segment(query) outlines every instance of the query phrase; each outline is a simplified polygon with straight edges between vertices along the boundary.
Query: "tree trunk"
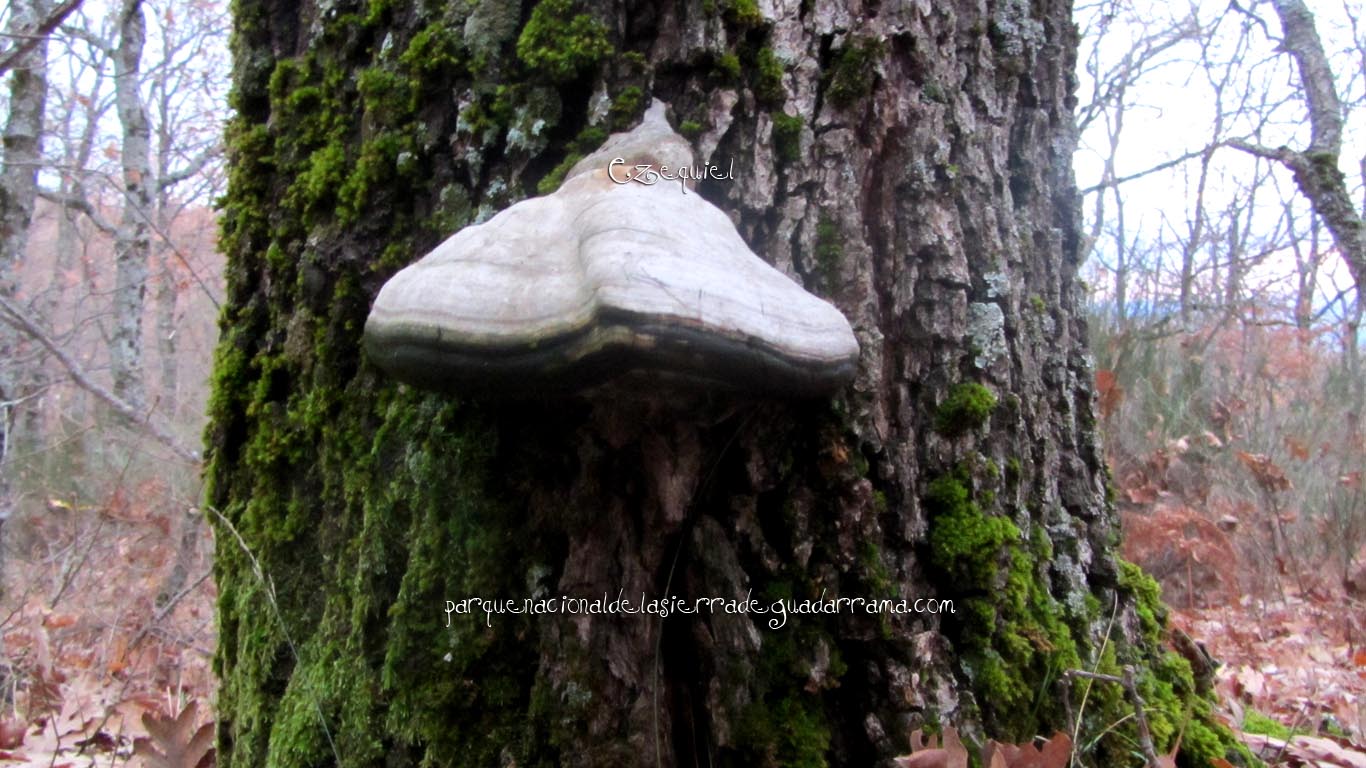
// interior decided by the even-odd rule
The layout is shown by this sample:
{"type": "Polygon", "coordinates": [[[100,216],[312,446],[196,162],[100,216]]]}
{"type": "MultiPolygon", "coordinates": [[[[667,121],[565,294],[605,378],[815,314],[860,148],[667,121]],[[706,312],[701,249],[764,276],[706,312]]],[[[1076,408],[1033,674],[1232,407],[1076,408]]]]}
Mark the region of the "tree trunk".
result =
{"type": "Polygon", "coordinates": [[[172,246],[166,239],[172,231],[176,211],[171,196],[171,188],[164,182],[172,175],[177,149],[175,131],[179,126],[173,119],[167,80],[172,73],[161,72],[154,86],[152,104],[156,115],[155,168],[157,183],[154,198],[155,219],[160,236],[155,248],[156,275],[155,310],[155,330],[159,371],[160,405],[169,418],[176,421],[179,404],[177,310],[179,291],[176,266],[172,246]]]}
{"type": "MultiPolygon", "coordinates": [[[[47,92],[47,42],[43,38],[15,62],[9,78],[8,116],[3,133],[3,164],[0,168],[0,298],[11,301],[17,299],[17,273],[26,249],[37,196],[37,176],[41,160],[41,136],[47,92]]],[[[25,375],[30,375],[22,338],[17,329],[0,316],[0,527],[13,513],[10,476],[6,461],[17,441],[13,428],[17,422],[15,410],[29,393],[24,391],[25,375]]],[[[49,4],[43,0],[21,1],[12,4],[6,30],[12,46],[24,40],[50,12],[49,4]]],[[[3,544],[0,544],[0,571],[3,567],[3,544]]]]}
{"type": "MultiPolygon", "coordinates": [[[[1077,286],[1078,206],[1071,174],[1074,34],[1068,2],[819,3],[723,0],[502,3],[297,5],[279,0],[241,0],[236,6],[234,118],[224,230],[229,289],[213,383],[207,493],[218,531],[220,766],[405,765],[888,765],[917,723],[957,724],[970,738],[1024,739],[1066,725],[1059,680],[1068,667],[1113,673],[1135,663],[1158,747],[1174,742],[1194,688],[1185,662],[1161,651],[1156,584],[1114,558],[1117,531],[1096,439],[1091,374],[1077,286]],[[696,191],[729,213],[754,251],[845,311],[863,346],[857,382],[829,401],[781,401],[674,388],[552,400],[488,401],[418,392],[389,382],[360,353],[360,332],[381,282],[454,231],[529,195],[613,130],[629,127],[654,96],[671,104],[675,129],[692,139],[701,160],[734,165],[734,181],[706,181],[696,191]],[[839,597],[954,600],[954,613],[791,615],[775,630],[765,614],[472,615],[446,612],[447,600],[618,596],[810,600],[839,597]]],[[[1086,765],[1131,763],[1123,691],[1074,685],[1086,765]]],[[[1193,697],[1183,749],[1203,760],[1225,752],[1204,700],[1193,697]]]]}
{"type": "Polygon", "coordinates": [[[109,351],[114,394],[137,407],[144,402],[144,387],[142,368],[142,320],[149,266],[152,175],[149,159],[150,130],[141,92],[141,61],[145,37],[145,22],[140,0],[125,0],[120,13],[119,45],[115,53],[115,81],[117,109],[122,130],[123,205],[115,241],[116,273],[114,299],[114,326],[110,336],[109,351]]]}

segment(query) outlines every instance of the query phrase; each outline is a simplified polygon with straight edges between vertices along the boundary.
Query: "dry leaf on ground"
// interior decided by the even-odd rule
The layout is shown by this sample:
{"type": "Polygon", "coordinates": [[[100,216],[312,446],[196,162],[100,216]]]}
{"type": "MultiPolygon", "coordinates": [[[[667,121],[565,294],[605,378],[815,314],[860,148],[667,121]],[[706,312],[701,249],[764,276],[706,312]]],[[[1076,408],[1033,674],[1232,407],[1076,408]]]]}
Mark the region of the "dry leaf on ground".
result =
{"type": "Polygon", "coordinates": [[[983,751],[982,762],[988,768],[1066,768],[1071,755],[1072,745],[1070,737],[1065,733],[1059,731],[1040,748],[1031,742],[1020,744],[1012,744],[989,741],[983,751]]]}
{"type": "Polygon", "coordinates": [[[943,732],[944,745],[940,749],[937,737],[931,736],[926,739],[922,731],[918,729],[911,733],[912,754],[895,758],[895,764],[900,768],[968,768],[968,755],[959,738],[956,729],[947,726],[943,732]]]}
{"type": "Polygon", "coordinates": [[[1241,738],[1258,756],[1268,760],[1291,758],[1290,765],[1302,765],[1314,768],[1366,768],[1366,753],[1350,748],[1328,738],[1305,736],[1297,736],[1288,741],[1258,734],[1242,733],[1241,738]]]}
{"type": "Polygon", "coordinates": [[[214,723],[206,723],[196,728],[197,703],[191,700],[176,718],[162,718],[149,713],[143,713],[142,722],[151,738],[137,738],[134,743],[134,755],[141,758],[144,768],[207,768],[214,764],[214,723]]]}

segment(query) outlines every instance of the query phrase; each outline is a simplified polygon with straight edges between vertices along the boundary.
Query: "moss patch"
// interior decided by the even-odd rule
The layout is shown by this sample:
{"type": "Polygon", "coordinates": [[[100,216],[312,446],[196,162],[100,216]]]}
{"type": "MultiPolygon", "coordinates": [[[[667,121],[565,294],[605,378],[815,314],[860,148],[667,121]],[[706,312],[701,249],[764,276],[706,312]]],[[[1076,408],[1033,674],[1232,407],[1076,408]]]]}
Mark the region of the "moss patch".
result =
{"type": "Polygon", "coordinates": [[[885,46],[881,41],[870,38],[852,38],[835,55],[834,62],[827,74],[826,96],[836,107],[849,108],[870,95],[875,82],[877,64],[885,54],[885,46]]]}
{"type": "Polygon", "coordinates": [[[780,161],[786,163],[797,163],[801,157],[801,134],[805,123],[800,116],[792,116],[779,112],[772,114],[773,126],[773,142],[775,153],[780,161]]]}
{"type": "Polygon", "coordinates": [[[720,80],[725,83],[734,83],[739,81],[742,71],[739,56],[733,52],[727,52],[717,58],[714,67],[714,71],[720,80]]]}
{"type": "MultiPolygon", "coordinates": [[[[1132,563],[1119,561],[1119,590],[1122,597],[1128,600],[1138,619],[1143,642],[1139,645],[1122,647],[1117,657],[1108,657],[1098,671],[1117,675],[1126,663],[1139,669],[1138,688],[1147,705],[1147,715],[1155,744],[1160,752],[1168,751],[1180,734],[1183,765],[1204,766],[1217,757],[1242,766],[1261,765],[1215,716],[1213,700],[1198,694],[1190,664],[1175,652],[1163,650],[1167,614],[1157,582],[1132,563]]],[[[1107,731],[1109,724],[1132,712],[1132,707],[1115,685],[1092,689],[1100,692],[1102,704],[1094,715],[1087,717],[1086,727],[1109,736],[1095,747],[1097,756],[1131,753],[1137,743],[1132,727],[1107,731]]]]}
{"type": "Polygon", "coordinates": [[[633,126],[639,119],[643,113],[645,107],[643,90],[636,86],[631,86],[622,90],[613,100],[609,109],[609,121],[613,131],[623,131],[633,126]]]}
{"type": "Polygon", "coordinates": [[[582,130],[569,146],[568,152],[562,161],[537,183],[537,194],[550,194],[557,190],[570,170],[585,156],[595,150],[604,143],[607,137],[606,130],[598,126],[588,126],[582,130]]]}
{"type": "Polygon", "coordinates": [[[1044,724],[1064,722],[1054,685],[1064,670],[1080,664],[1077,638],[1049,589],[1046,570],[1051,557],[1051,544],[1040,528],[1033,529],[1027,546],[1021,531],[1011,520],[990,511],[997,501],[993,488],[1000,474],[984,469],[989,462],[966,462],[928,484],[923,501],[929,520],[929,561],[956,602],[956,613],[946,618],[949,633],[959,647],[962,670],[970,681],[982,713],[1001,735],[1015,741],[1045,731],[1044,724]]]}
{"type": "Polygon", "coordinates": [[[541,0],[532,11],[530,18],[519,36],[516,47],[518,57],[528,67],[554,83],[564,83],[575,79],[612,53],[613,49],[608,38],[606,25],[589,14],[577,12],[575,0],[541,0]]]}
{"type": "Polygon", "coordinates": [[[932,563],[952,576],[955,582],[985,591],[992,589],[995,577],[1000,569],[999,557],[1007,542],[1018,539],[1020,533],[1017,527],[1006,518],[986,516],[973,499],[963,474],[959,472],[937,478],[930,483],[925,494],[925,502],[932,519],[929,540],[932,563]]]}
{"type": "Polygon", "coordinates": [[[741,716],[739,728],[742,743],[753,745],[748,753],[753,765],[793,766],[797,768],[824,768],[828,765],[825,756],[829,748],[830,732],[823,718],[797,699],[783,699],[774,706],[754,705],[741,716]]]}
{"type": "Polygon", "coordinates": [[[833,290],[838,282],[843,259],[843,245],[838,225],[832,217],[822,213],[817,225],[815,255],[816,266],[827,290],[833,290]]]}
{"type": "Polygon", "coordinates": [[[725,16],[728,21],[740,27],[757,27],[765,22],[757,4],[757,0],[725,0],[725,16]]]}
{"type": "Polygon", "coordinates": [[[784,65],[771,48],[765,47],[759,50],[755,58],[755,74],[754,91],[757,98],[766,103],[781,103],[785,97],[783,85],[784,65]]]}
{"type": "Polygon", "coordinates": [[[1284,724],[1253,709],[1247,709],[1241,727],[1244,732],[1264,735],[1283,740],[1287,740],[1302,732],[1293,730],[1284,724]]]}
{"type": "Polygon", "coordinates": [[[985,425],[996,407],[997,399],[993,393],[983,385],[975,383],[961,383],[954,386],[936,412],[935,417],[935,430],[948,436],[957,436],[985,425]]]}

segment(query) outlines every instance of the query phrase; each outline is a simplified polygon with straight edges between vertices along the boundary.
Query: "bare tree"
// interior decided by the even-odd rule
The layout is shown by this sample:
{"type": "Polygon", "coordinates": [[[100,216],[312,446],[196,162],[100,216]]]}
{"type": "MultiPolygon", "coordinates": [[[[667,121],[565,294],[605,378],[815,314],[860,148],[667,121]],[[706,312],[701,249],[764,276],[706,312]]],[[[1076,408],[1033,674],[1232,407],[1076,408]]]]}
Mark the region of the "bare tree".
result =
{"type": "MultiPolygon", "coordinates": [[[[10,302],[18,298],[14,274],[26,248],[37,195],[37,176],[41,154],[41,137],[47,85],[47,42],[45,26],[51,19],[51,9],[45,0],[13,0],[5,33],[12,45],[0,60],[0,72],[10,71],[8,115],[3,134],[3,166],[0,170],[0,301],[10,302]]],[[[20,391],[18,374],[22,337],[0,322],[0,533],[13,511],[13,500],[8,460],[14,438],[15,409],[31,394],[20,391]]],[[[5,561],[3,543],[0,539],[0,595],[3,591],[2,571],[5,561]]],[[[6,699],[11,687],[0,682],[6,699]]],[[[8,676],[7,666],[0,674],[8,676]]]]}
{"type": "MultiPolygon", "coordinates": [[[[80,220],[91,224],[96,235],[113,239],[115,272],[111,312],[86,312],[85,322],[100,329],[112,379],[111,391],[138,407],[163,405],[145,402],[143,330],[153,267],[156,279],[159,394],[172,417],[178,384],[176,369],[177,305],[186,283],[215,297],[171,236],[178,216],[189,208],[206,206],[219,182],[222,82],[226,66],[214,42],[224,23],[212,4],[164,6],[129,0],[102,19],[79,14],[61,29],[69,71],[61,84],[61,103],[53,116],[54,154],[46,161],[57,183],[37,194],[61,207],[54,274],[70,273],[80,220]],[[154,20],[153,35],[148,36],[148,15],[154,20]]],[[[63,337],[41,311],[32,318],[50,339],[63,337]]],[[[55,302],[58,292],[48,292],[47,303],[55,302]]]]}
{"type": "Polygon", "coordinates": [[[1086,41],[1099,49],[1083,60],[1110,64],[1082,69],[1083,94],[1096,94],[1078,113],[1088,156],[1079,165],[1092,243],[1098,361],[1114,385],[1118,413],[1105,421],[1118,479],[1125,471],[1197,434],[1218,437],[1203,450],[1201,480],[1186,500],[1198,514],[1215,514],[1209,490],[1261,506],[1264,559],[1303,557],[1305,546],[1346,563],[1357,546],[1329,552],[1316,542],[1338,503],[1338,481],[1360,469],[1358,416],[1363,410],[1359,334],[1363,190],[1342,154],[1355,152],[1352,125],[1366,99],[1366,42],[1356,24],[1357,3],[1319,7],[1319,26],[1300,0],[1184,5],[1120,0],[1082,7],[1082,19],[1105,32],[1086,41]],[[1234,446],[1275,464],[1295,464],[1295,499],[1260,498],[1246,466],[1228,460],[1234,446]],[[1159,59],[1138,70],[1127,63],[1170,13],[1189,13],[1197,33],[1163,50],[1159,59]],[[1299,532],[1279,518],[1293,505],[1303,514],[1299,532]],[[1204,146],[1179,145],[1166,139],[1197,135],[1204,146]],[[1308,461],[1309,445],[1321,446],[1318,461],[1308,461]]]}
{"type": "MultiPolygon", "coordinates": [[[[17,41],[15,50],[5,59],[12,68],[9,92],[9,112],[4,131],[4,163],[0,173],[0,298],[11,302],[18,297],[14,274],[26,248],[37,195],[37,176],[41,158],[41,136],[47,89],[47,44],[45,35],[34,34],[51,10],[44,0],[14,0],[7,28],[7,36],[17,41]]],[[[0,326],[0,526],[9,515],[11,500],[5,463],[13,439],[12,430],[14,409],[27,395],[17,389],[21,338],[9,328],[0,326]]]]}
{"type": "Polygon", "coordinates": [[[114,319],[109,350],[114,393],[136,406],[145,400],[142,367],[142,322],[150,258],[152,197],[154,185],[150,163],[150,127],[141,92],[141,68],[146,29],[142,0],[125,0],[119,15],[119,44],[114,52],[116,104],[122,132],[122,157],[123,205],[115,243],[116,276],[114,298],[114,319]]]}
{"type": "Polygon", "coordinates": [[[1137,306],[1151,322],[1173,330],[1200,324],[1210,315],[1237,311],[1240,298],[1277,289],[1258,269],[1270,255],[1291,247],[1287,213],[1300,217],[1312,216],[1302,205],[1287,197],[1289,186],[1279,186],[1282,150],[1250,154],[1229,151],[1227,147],[1260,147],[1283,135],[1298,95],[1283,84],[1291,72],[1281,53],[1272,48],[1265,21],[1250,11],[1230,13],[1193,4],[1162,20],[1167,5],[1117,2],[1088,6],[1083,21],[1096,32],[1089,37],[1082,89],[1093,97],[1078,110],[1084,145],[1095,159],[1081,163],[1083,178],[1092,163],[1095,182],[1086,187],[1094,273],[1101,277],[1103,303],[1123,332],[1137,306]],[[1152,131],[1159,126],[1174,137],[1202,131],[1202,145],[1162,148],[1152,131]],[[1125,171],[1119,159],[1123,146],[1129,158],[1142,158],[1136,171],[1125,171]],[[1161,195],[1163,185],[1185,189],[1185,197],[1161,195]],[[1244,278],[1255,273],[1263,286],[1244,286],[1244,278]],[[1167,306],[1176,309],[1180,324],[1168,323],[1167,306]],[[1144,199],[1141,211],[1129,203],[1135,194],[1144,199]],[[1168,100],[1171,92],[1182,92],[1180,105],[1168,100]]]}
{"type": "MultiPolygon", "coordinates": [[[[193,465],[198,454],[179,433],[198,432],[198,411],[187,409],[188,425],[178,419],[180,312],[187,287],[216,297],[177,239],[182,214],[201,218],[220,181],[219,160],[226,64],[222,41],[225,20],[213,3],[183,4],[129,0],[103,14],[76,13],[60,30],[65,71],[53,88],[52,141],[39,196],[57,205],[57,249],[44,302],[46,313],[8,301],[0,312],[0,325],[17,332],[48,361],[50,379],[68,381],[112,423],[129,427],[193,465]],[[91,257],[109,264],[109,270],[87,259],[82,263],[85,284],[71,291],[62,283],[79,251],[88,246],[91,257]],[[149,324],[155,327],[157,362],[150,362],[144,341],[149,324]]],[[[188,515],[178,521],[176,557],[160,591],[168,599],[181,592],[203,533],[201,517],[188,515]]],[[[64,419],[79,435],[87,428],[78,406],[74,423],[64,419]]],[[[36,373],[45,367],[35,361],[25,368],[36,373]]],[[[65,450],[68,460],[85,461],[65,450]]],[[[206,360],[192,367],[203,372],[206,360]]]]}
{"type": "Polygon", "coordinates": [[[1314,16],[1301,0],[1272,0],[1271,4],[1282,26],[1283,36],[1279,41],[1281,47],[1295,62],[1310,129],[1309,140],[1302,150],[1284,145],[1272,148],[1248,139],[1232,139],[1230,144],[1251,154],[1279,162],[1291,171],[1298,186],[1332,236],[1358,287],[1366,286],[1366,228],[1358,206],[1353,200],[1340,166],[1343,138],[1344,111],[1333,71],[1316,27],[1314,16]]]}
{"type": "MultiPolygon", "coordinates": [[[[210,6],[192,5],[159,9],[151,15],[159,63],[146,76],[146,101],[153,128],[153,172],[155,179],[152,216],[158,235],[153,241],[153,275],[160,404],[167,413],[174,414],[178,403],[179,380],[177,345],[178,307],[186,264],[171,238],[164,236],[187,205],[201,204],[217,195],[222,180],[217,168],[222,154],[220,80],[204,77],[206,61],[221,54],[213,44],[226,35],[225,21],[210,6]]],[[[225,60],[218,72],[227,70],[225,60]]]]}

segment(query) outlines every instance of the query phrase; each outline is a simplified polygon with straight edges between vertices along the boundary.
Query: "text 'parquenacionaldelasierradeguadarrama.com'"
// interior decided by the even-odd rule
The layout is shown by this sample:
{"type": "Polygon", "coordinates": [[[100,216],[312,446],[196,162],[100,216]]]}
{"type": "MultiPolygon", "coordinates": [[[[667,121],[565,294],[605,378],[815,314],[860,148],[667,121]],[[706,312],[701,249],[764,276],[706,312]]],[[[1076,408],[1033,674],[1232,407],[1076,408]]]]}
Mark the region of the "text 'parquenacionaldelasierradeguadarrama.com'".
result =
{"type": "Polygon", "coordinates": [[[484,613],[487,626],[492,626],[493,615],[637,615],[664,618],[677,614],[696,614],[767,615],[769,628],[778,629],[786,625],[789,616],[848,613],[887,614],[927,613],[931,614],[956,613],[953,600],[927,598],[905,599],[850,597],[827,598],[824,590],[817,599],[800,599],[790,598],[762,600],[747,593],[744,598],[705,597],[689,598],[676,596],[650,597],[645,594],[626,596],[623,588],[615,597],[605,593],[599,597],[560,596],[495,599],[472,597],[445,601],[446,627],[451,626],[452,616],[484,613]]]}

